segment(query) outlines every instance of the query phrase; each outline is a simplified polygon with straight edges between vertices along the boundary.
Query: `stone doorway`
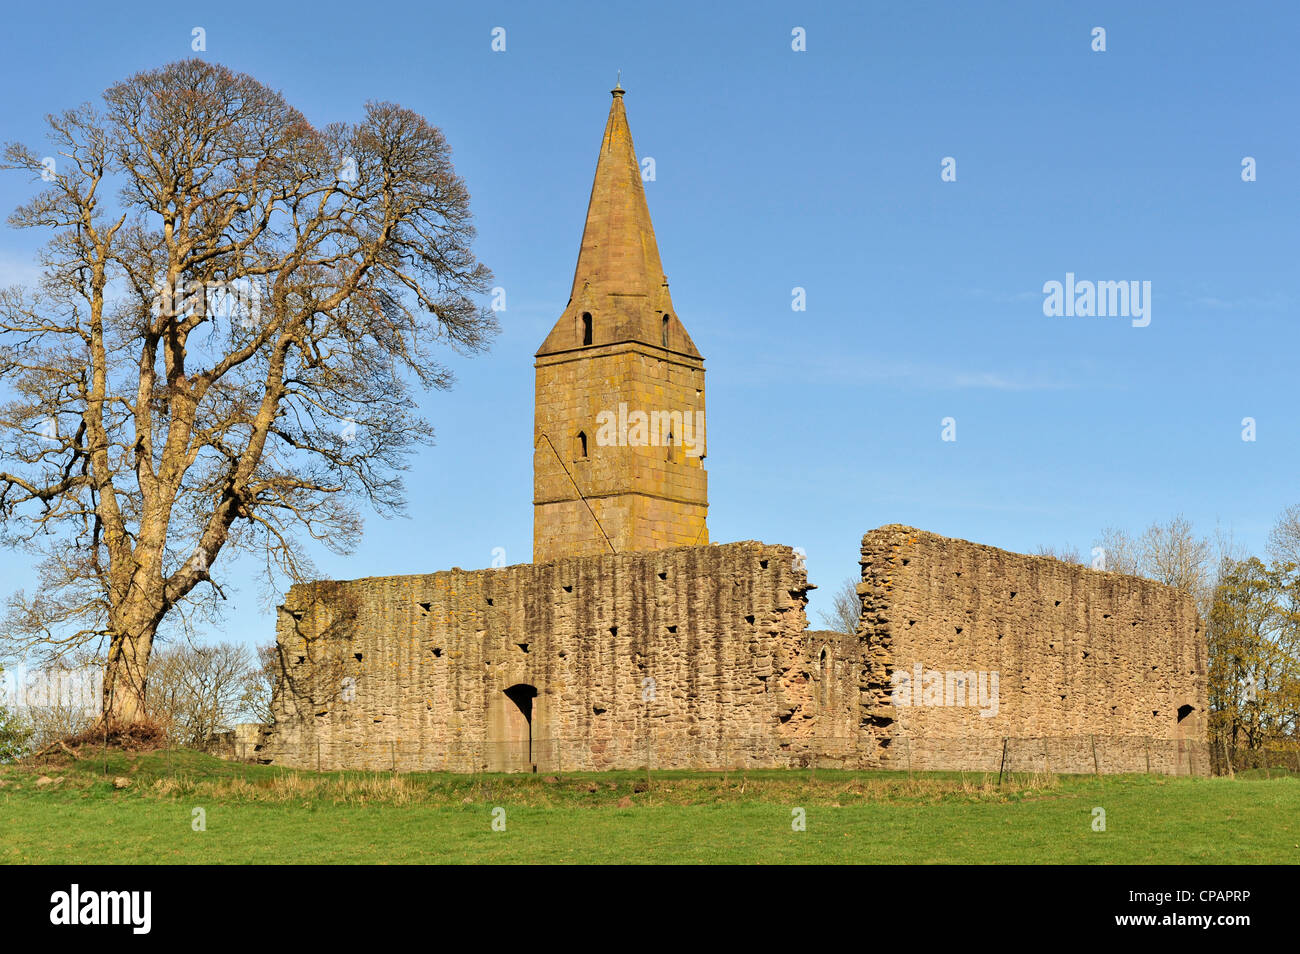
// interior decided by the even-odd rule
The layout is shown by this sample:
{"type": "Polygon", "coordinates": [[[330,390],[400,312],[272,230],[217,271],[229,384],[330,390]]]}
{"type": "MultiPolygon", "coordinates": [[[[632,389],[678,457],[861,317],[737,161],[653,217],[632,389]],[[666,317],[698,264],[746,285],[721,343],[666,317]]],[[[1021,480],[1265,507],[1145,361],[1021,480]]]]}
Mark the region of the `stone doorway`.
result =
{"type": "Polygon", "coordinates": [[[489,771],[514,772],[536,772],[533,731],[538,698],[538,689],[531,684],[519,683],[495,694],[489,703],[487,733],[487,762],[489,771]]]}

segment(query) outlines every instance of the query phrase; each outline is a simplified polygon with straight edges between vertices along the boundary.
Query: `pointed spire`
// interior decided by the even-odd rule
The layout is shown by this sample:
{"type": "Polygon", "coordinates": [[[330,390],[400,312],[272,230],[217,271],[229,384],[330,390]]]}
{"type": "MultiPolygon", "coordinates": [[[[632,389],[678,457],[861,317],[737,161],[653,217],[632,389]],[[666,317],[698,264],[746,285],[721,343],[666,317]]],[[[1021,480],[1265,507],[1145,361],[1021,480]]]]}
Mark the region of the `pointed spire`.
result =
{"type": "Polygon", "coordinates": [[[640,167],[634,148],[624,106],[624,90],[618,85],[612,91],[612,101],[599,155],[573,287],[575,298],[586,282],[599,291],[621,294],[651,294],[665,282],[661,262],[645,196],[640,167]]]}
{"type": "Polygon", "coordinates": [[[673,309],[646,200],[641,173],[625,111],[621,72],[618,84],[611,92],[612,100],[599,155],[568,307],[538,354],[573,348],[571,328],[576,316],[585,312],[594,315],[594,345],[632,339],[660,347],[663,339],[663,317],[669,316],[671,349],[699,355],[673,309]]]}

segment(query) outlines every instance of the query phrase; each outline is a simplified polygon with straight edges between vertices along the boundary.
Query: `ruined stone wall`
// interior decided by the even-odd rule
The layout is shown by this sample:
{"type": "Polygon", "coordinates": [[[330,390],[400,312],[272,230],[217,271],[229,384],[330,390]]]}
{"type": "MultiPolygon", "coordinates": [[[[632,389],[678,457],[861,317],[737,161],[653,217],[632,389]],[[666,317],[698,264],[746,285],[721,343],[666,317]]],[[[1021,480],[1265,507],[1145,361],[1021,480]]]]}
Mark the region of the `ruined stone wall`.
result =
{"type": "MultiPolygon", "coordinates": [[[[562,560],[502,568],[293,586],[280,610],[277,639],[284,671],[273,702],[275,720],[259,756],[283,764],[340,768],[557,771],[641,767],[650,751],[656,767],[800,764],[817,751],[816,734],[853,735],[854,701],[841,689],[834,691],[843,717],[837,727],[828,713],[818,720],[820,671],[813,664],[824,640],[805,635],[806,575],[792,548],[747,542],[562,560]],[[518,686],[536,687],[522,709],[505,691],[518,686]]],[[[842,683],[847,671],[828,667],[842,683]]]]}
{"type": "Polygon", "coordinates": [[[894,524],[867,533],[862,545],[862,615],[858,636],[862,645],[860,724],[871,744],[864,746],[863,764],[894,768],[999,770],[1007,740],[1008,769],[1083,772],[1149,771],[1206,773],[1207,654],[1203,630],[1190,595],[1155,582],[944,537],[894,524]],[[992,674],[998,675],[997,707],[979,704],[980,679],[989,698],[992,674]],[[920,704],[896,705],[895,688],[920,704]],[[976,696],[959,705],[963,690],[976,696]],[[940,691],[934,673],[946,674],[940,691]]]}

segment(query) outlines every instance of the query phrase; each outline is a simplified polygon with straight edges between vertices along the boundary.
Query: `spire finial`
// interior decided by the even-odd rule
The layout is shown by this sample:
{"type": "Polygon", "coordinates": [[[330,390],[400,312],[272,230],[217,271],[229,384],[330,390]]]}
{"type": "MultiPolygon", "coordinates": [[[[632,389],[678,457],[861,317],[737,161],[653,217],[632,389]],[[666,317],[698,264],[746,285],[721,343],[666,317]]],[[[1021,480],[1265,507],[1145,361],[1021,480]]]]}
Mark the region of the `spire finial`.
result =
{"type": "Polygon", "coordinates": [[[621,86],[621,67],[617,72],[616,86],[611,92],[615,97],[622,96],[625,92],[621,86]]]}

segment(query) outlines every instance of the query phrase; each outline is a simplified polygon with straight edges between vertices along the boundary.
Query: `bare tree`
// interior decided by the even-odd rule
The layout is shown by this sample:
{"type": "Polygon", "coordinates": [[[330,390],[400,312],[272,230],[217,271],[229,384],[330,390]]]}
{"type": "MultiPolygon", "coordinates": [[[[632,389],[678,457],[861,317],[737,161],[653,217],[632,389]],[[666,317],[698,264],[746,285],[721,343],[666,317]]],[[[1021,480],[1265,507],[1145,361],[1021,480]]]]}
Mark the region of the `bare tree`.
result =
{"type": "MultiPolygon", "coordinates": [[[[71,695],[52,690],[51,693],[40,693],[44,698],[28,699],[22,713],[31,730],[31,750],[39,750],[50,743],[82,735],[99,723],[100,710],[99,699],[86,698],[79,692],[71,695]]],[[[48,684],[59,684],[59,675],[72,676],[72,681],[79,682],[88,668],[102,662],[81,654],[74,654],[73,658],[60,660],[59,667],[46,669],[39,676],[48,684]]],[[[93,691],[95,687],[83,681],[85,689],[93,691]]]]}
{"type": "Polygon", "coordinates": [[[1289,507],[1280,514],[1269,535],[1268,542],[1268,553],[1276,561],[1300,566],[1300,503],[1289,507]]]}
{"type": "Polygon", "coordinates": [[[1099,552],[1094,551],[1098,569],[1131,575],[1140,575],[1141,571],[1138,547],[1126,531],[1116,527],[1107,527],[1101,533],[1096,545],[1099,552]]]}
{"type": "Polygon", "coordinates": [[[201,745],[215,733],[232,727],[240,715],[246,687],[253,670],[252,655],[247,646],[228,643],[199,646],[182,643],[157,650],[151,663],[146,709],[173,742],[184,745],[201,745]]]}
{"type": "Polygon", "coordinates": [[[1050,558],[1073,564],[1080,564],[1084,562],[1077,547],[1068,544],[1059,548],[1047,545],[1042,545],[1037,548],[1036,555],[1050,558]]]}
{"type": "Polygon", "coordinates": [[[254,664],[247,673],[241,696],[241,715],[250,721],[266,724],[272,721],[272,701],[280,666],[280,660],[278,648],[274,642],[256,647],[254,664]]]}
{"type": "Polygon", "coordinates": [[[857,592],[857,586],[860,581],[859,577],[849,576],[834,592],[830,611],[820,611],[819,615],[823,624],[828,630],[850,634],[856,633],[861,613],[861,598],[857,592]]]}
{"type": "Polygon", "coordinates": [[[1139,563],[1144,574],[1151,578],[1201,597],[1209,585],[1213,566],[1213,549],[1209,540],[1196,534],[1190,522],[1180,514],[1163,523],[1153,522],[1138,540],[1139,563]]]}
{"type": "Polygon", "coordinates": [[[274,90],[220,66],[193,59],[135,75],[107,90],[101,109],[88,104],[49,118],[52,155],[11,143],[4,167],[28,172],[41,191],[11,216],[13,226],[49,231],[38,287],[0,291],[0,382],[8,391],[0,415],[0,525],[4,544],[29,548],[39,561],[40,587],[12,597],[4,632],[17,655],[57,657],[78,646],[106,644],[105,718],[127,723],[144,719],[149,658],[161,625],[216,603],[218,558],[233,551],[253,552],[270,572],[301,580],[312,574],[299,543],[302,534],[343,553],[358,541],[363,503],[385,514],[400,511],[405,494],[400,475],[409,454],[432,435],[416,404],[419,389],[449,387],[451,375],[430,353],[435,344],[470,352],[485,349],[495,331],[493,316],[470,298],[486,290],[491,273],[475,259],[468,191],[454,172],[443,134],[417,114],[390,103],[369,103],[362,122],[314,128],[274,90]]]}

